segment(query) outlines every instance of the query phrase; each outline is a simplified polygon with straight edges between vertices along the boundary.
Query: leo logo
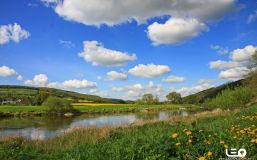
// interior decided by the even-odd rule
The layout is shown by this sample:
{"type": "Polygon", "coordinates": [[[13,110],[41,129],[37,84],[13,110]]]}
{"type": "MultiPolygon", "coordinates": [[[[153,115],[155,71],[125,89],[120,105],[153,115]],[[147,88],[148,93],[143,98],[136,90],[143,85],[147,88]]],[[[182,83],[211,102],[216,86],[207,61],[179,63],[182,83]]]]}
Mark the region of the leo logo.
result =
{"type": "Polygon", "coordinates": [[[245,157],[247,153],[245,149],[243,148],[242,148],[238,150],[234,148],[233,148],[229,150],[227,148],[225,151],[227,156],[230,157],[237,158],[241,158],[245,157]]]}

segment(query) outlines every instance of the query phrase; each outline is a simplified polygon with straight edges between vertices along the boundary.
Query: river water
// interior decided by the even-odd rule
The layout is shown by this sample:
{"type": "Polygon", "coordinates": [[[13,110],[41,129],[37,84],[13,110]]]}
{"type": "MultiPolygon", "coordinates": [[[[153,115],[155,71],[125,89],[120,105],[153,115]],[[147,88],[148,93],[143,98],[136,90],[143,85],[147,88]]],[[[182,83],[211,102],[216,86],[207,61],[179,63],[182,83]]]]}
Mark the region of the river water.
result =
{"type": "Polygon", "coordinates": [[[33,140],[42,140],[65,134],[75,128],[84,127],[96,127],[113,126],[117,126],[126,125],[141,121],[152,120],[164,120],[178,115],[183,116],[187,116],[191,113],[189,112],[179,110],[177,111],[166,111],[143,113],[137,113],[115,114],[104,114],[98,115],[100,114],[91,115],[85,114],[69,118],[65,117],[54,117],[48,116],[38,117],[8,118],[0,119],[0,136],[21,136],[33,140]]]}

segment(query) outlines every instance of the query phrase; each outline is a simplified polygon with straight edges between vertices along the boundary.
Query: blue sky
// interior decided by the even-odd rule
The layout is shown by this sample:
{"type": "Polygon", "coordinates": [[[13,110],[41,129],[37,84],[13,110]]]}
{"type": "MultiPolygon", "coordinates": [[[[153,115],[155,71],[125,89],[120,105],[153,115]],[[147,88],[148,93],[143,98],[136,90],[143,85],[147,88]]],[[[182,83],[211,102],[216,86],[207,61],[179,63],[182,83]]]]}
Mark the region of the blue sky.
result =
{"type": "Polygon", "coordinates": [[[196,0],[192,4],[187,0],[179,1],[179,6],[171,7],[165,3],[172,4],[173,1],[161,0],[157,3],[153,1],[143,0],[140,4],[135,0],[130,3],[121,2],[116,4],[102,0],[73,0],[65,0],[61,1],[55,0],[1,0],[0,10],[0,84],[8,84],[52,87],[115,98],[136,99],[144,93],[152,93],[163,99],[166,94],[171,91],[176,91],[186,95],[229,81],[239,79],[249,71],[245,66],[250,56],[257,47],[257,2],[253,0],[245,1],[228,0],[206,1],[201,2],[196,0]],[[186,7],[191,5],[195,7],[191,10],[186,7]],[[109,7],[101,7],[100,3],[109,7]]]}

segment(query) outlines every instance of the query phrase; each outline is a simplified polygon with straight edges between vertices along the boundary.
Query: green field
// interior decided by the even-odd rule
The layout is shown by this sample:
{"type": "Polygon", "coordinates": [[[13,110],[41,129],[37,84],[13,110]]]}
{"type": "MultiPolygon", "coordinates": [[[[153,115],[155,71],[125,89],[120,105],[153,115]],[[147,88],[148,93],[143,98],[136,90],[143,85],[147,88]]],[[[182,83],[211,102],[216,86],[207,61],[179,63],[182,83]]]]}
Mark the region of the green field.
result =
{"type": "MultiPolygon", "coordinates": [[[[184,105],[186,104],[180,105],[167,104],[163,105],[147,105],[127,104],[100,104],[102,105],[96,104],[94,105],[92,104],[85,106],[73,106],[75,110],[79,111],[81,113],[103,113],[124,112],[129,112],[148,111],[169,110],[177,109],[181,108],[190,109],[198,109],[199,107],[195,105],[184,105]]],[[[18,114],[16,115],[23,114],[28,114],[26,115],[32,114],[30,115],[42,113],[43,114],[47,113],[47,107],[43,106],[0,106],[0,114],[7,114],[5,113],[12,114],[18,114]]]]}
{"type": "Polygon", "coordinates": [[[247,151],[247,158],[256,159],[257,145],[257,104],[248,108],[233,111],[223,111],[219,110],[200,113],[191,117],[174,119],[170,119],[166,121],[158,122],[151,122],[141,125],[140,124],[132,126],[113,128],[108,127],[102,128],[78,129],[66,135],[43,141],[32,141],[21,138],[2,138],[0,141],[0,159],[14,159],[18,160],[25,159],[63,159],[68,160],[73,159],[77,160],[82,159],[112,159],[116,160],[125,159],[143,159],[147,160],[162,159],[200,159],[198,158],[212,159],[225,158],[225,148],[245,148],[247,151]]]}

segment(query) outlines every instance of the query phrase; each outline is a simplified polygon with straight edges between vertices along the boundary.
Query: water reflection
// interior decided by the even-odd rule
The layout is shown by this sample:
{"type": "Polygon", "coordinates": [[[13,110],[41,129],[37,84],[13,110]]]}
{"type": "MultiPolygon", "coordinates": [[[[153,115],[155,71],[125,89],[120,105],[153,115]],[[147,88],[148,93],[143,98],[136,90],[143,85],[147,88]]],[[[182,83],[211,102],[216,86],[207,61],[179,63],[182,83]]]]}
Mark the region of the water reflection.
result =
{"type": "Polygon", "coordinates": [[[82,127],[89,127],[93,126],[97,127],[110,126],[115,126],[120,125],[131,124],[138,121],[153,120],[162,120],[170,118],[175,115],[188,116],[189,113],[184,111],[177,111],[175,112],[165,112],[135,113],[123,114],[101,115],[82,115],[75,117],[71,118],[59,117],[38,117],[20,118],[16,118],[0,119],[0,136],[20,136],[35,140],[36,139],[45,139],[49,138],[66,133],[75,128],[82,127]]]}

